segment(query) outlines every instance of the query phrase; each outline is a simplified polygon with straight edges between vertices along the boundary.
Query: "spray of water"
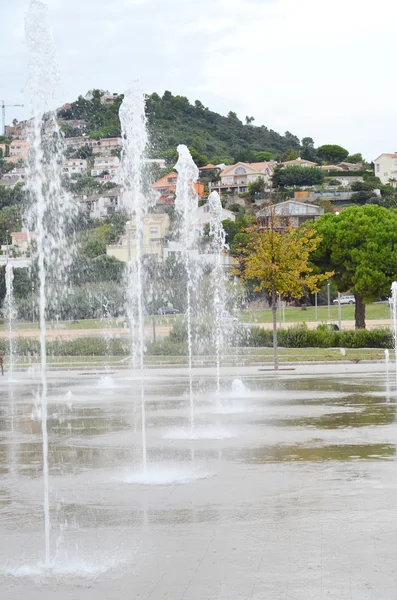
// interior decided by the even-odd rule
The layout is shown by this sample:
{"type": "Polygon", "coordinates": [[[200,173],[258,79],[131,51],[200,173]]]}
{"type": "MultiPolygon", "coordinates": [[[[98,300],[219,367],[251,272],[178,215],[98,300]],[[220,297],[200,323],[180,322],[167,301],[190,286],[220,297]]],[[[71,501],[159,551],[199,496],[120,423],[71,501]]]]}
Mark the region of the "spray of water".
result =
{"type": "Polygon", "coordinates": [[[67,271],[73,259],[73,244],[71,238],[65,235],[77,212],[77,208],[70,195],[66,194],[61,185],[62,141],[53,108],[55,103],[54,94],[59,78],[54,46],[48,16],[47,5],[36,0],[31,0],[25,19],[25,33],[29,56],[27,89],[30,99],[32,114],[29,140],[30,144],[30,153],[27,172],[27,187],[31,203],[31,208],[27,217],[30,230],[37,232],[37,253],[39,284],[39,317],[40,327],[41,389],[40,400],[41,404],[44,504],[45,564],[50,565],[50,510],[48,468],[46,341],[47,316],[50,311],[55,315],[56,305],[66,290],[67,271]]]}
{"type": "Polygon", "coordinates": [[[386,388],[387,398],[389,395],[389,389],[390,391],[389,384],[389,350],[387,349],[385,349],[384,354],[385,352],[385,356],[386,376],[386,388]]]}
{"type": "Polygon", "coordinates": [[[393,327],[393,331],[395,350],[396,379],[397,377],[397,282],[393,282],[391,290],[392,296],[392,315],[393,327]]]}
{"type": "Polygon", "coordinates": [[[212,240],[212,251],[215,255],[215,264],[212,273],[213,300],[214,304],[215,322],[215,338],[216,360],[217,390],[218,397],[220,390],[220,371],[221,355],[223,347],[223,337],[222,316],[226,294],[226,275],[223,267],[222,260],[225,251],[228,247],[226,243],[226,235],[222,223],[222,206],[219,194],[216,192],[212,192],[209,197],[210,225],[210,236],[212,240]]]}
{"type": "Polygon", "coordinates": [[[192,298],[193,288],[194,252],[197,247],[198,231],[197,220],[198,197],[193,184],[198,181],[199,171],[192,158],[188,149],[185,145],[179,145],[177,149],[179,157],[175,167],[178,173],[178,177],[176,191],[175,207],[181,218],[180,231],[180,240],[182,247],[183,260],[187,275],[186,297],[187,301],[186,321],[187,329],[188,353],[189,388],[190,408],[190,422],[191,430],[194,430],[194,406],[192,374],[192,298]]]}
{"type": "Polygon", "coordinates": [[[144,326],[143,303],[143,282],[144,278],[142,256],[144,217],[148,210],[148,201],[143,192],[143,176],[144,156],[148,141],[145,112],[145,97],[138,85],[133,85],[125,93],[119,112],[122,135],[122,163],[123,203],[131,219],[127,225],[128,257],[126,273],[127,279],[127,314],[130,326],[131,338],[131,357],[134,367],[138,367],[140,374],[142,442],[142,464],[145,471],[147,466],[145,401],[144,386],[144,326]]]}
{"type": "Polygon", "coordinates": [[[8,370],[9,374],[9,379],[12,379],[12,377],[14,366],[14,341],[13,334],[14,322],[17,316],[17,311],[13,289],[14,273],[12,263],[7,263],[5,273],[6,293],[3,306],[3,313],[4,317],[7,321],[8,327],[8,336],[9,358],[9,366],[8,370]]]}

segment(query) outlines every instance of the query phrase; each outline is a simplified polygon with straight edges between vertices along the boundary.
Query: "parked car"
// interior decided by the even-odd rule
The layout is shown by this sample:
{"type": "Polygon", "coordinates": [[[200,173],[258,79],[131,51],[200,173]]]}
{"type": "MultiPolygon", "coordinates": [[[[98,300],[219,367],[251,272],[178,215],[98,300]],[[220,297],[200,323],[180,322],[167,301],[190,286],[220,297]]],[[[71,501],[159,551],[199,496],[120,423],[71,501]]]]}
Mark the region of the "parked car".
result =
{"type": "Polygon", "coordinates": [[[221,320],[225,322],[233,322],[237,323],[239,319],[228,312],[229,311],[223,310],[221,314],[221,320]]]}
{"type": "MultiPolygon", "coordinates": [[[[349,305],[355,304],[355,297],[352,295],[341,295],[340,300],[340,304],[351,304],[349,305]]],[[[339,299],[337,298],[333,300],[333,304],[336,305],[338,305],[339,301],[339,299]]]]}
{"type": "Polygon", "coordinates": [[[322,323],[318,325],[316,329],[320,331],[339,331],[339,327],[337,324],[333,323],[322,323]]]}
{"type": "Polygon", "coordinates": [[[159,315],[172,315],[179,314],[179,311],[173,307],[165,306],[166,307],[161,307],[158,312],[159,315]]]}

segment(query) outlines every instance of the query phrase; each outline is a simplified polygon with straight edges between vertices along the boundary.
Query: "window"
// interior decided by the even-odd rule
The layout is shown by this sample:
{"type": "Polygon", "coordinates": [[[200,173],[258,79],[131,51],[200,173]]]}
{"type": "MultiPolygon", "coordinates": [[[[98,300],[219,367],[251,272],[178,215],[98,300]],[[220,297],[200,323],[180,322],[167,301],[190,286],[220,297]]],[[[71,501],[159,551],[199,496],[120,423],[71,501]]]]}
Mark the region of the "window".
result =
{"type": "Polygon", "coordinates": [[[243,167],[237,167],[235,170],[235,174],[237,175],[246,174],[247,172],[245,168],[243,167]]]}
{"type": "Polygon", "coordinates": [[[380,170],[380,164],[378,163],[376,163],[376,172],[379,172],[380,170]]]}
{"type": "Polygon", "coordinates": [[[384,177],[388,177],[388,172],[385,172],[384,175],[384,177]]]}
{"type": "Polygon", "coordinates": [[[150,231],[151,234],[156,234],[158,233],[158,229],[156,228],[151,228],[150,231]]]}

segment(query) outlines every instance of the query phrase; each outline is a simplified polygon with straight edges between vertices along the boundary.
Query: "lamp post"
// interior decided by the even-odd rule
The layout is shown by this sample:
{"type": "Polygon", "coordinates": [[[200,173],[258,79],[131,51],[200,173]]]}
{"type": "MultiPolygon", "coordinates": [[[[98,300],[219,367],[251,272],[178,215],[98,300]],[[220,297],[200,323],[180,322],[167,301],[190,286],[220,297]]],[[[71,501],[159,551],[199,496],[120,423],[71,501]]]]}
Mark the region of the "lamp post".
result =
{"type": "Polygon", "coordinates": [[[318,321],[318,294],[316,291],[315,296],[315,321],[318,321]]]}
{"type": "Polygon", "coordinates": [[[328,305],[328,322],[330,319],[330,284],[328,281],[327,285],[327,289],[328,305]]]}
{"type": "Polygon", "coordinates": [[[130,240],[131,242],[130,233],[131,233],[130,228],[130,221],[128,221],[126,222],[127,234],[127,254],[128,262],[130,262],[131,258],[131,247],[130,240]]]}

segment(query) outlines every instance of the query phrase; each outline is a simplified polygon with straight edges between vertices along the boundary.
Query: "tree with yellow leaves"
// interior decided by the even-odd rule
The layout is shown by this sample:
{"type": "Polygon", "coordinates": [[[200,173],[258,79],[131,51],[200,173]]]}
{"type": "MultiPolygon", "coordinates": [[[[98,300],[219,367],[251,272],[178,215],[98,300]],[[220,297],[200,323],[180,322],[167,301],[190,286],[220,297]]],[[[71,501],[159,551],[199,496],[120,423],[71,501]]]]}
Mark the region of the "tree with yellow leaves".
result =
{"type": "Polygon", "coordinates": [[[271,305],[273,316],[273,333],[274,369],[278,370],[277,317],[277,294],[284,295],[294,298],[301,298],[304,294],[304,288],[309,289],[312,293],[318,291],[322,283],[331,277],[333,273],[318,274],[314,273],[309,261],[310,254],[316,249],[322,238],[309,226],[303,226],[297,229],[290,226],[285,227],[274,215],[268,221],[268,228],[264,229],[253,228],[249,229],[249,240],[247,245],[241,249],[240,265],[243,278],[254,282],[255,291],[267,290],[271,298],[271,305]]]}

